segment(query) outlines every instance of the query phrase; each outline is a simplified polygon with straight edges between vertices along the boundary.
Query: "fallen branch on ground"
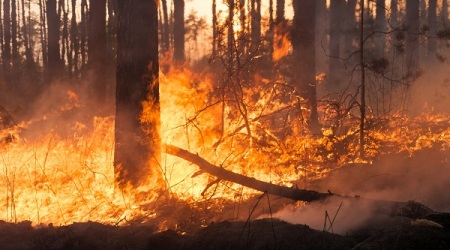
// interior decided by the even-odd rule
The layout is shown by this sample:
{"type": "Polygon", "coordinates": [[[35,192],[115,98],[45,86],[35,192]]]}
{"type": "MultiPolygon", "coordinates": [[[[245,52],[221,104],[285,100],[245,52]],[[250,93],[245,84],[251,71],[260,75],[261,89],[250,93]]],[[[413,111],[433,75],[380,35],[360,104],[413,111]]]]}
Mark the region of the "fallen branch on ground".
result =
{"type": "Polygon", "coordinates": [[[165,144],[166,153],[176,156],[199,166],[202,171],[217,177],[220,179],[229,181],[269,194],[292,199],[298,201],[303,201],[310,202],[319,200],[323,200],[329,197],[337,197],[345,199],[359,200],[372,203],[376,208],[376,213],[385,214],[393,216],[402,216],[412,218],[419,218],[424,217],[435,212],[422,204],[414,201],[402,202],[395,201],[377,200],[364,199],[360,197],[353,197],[337,195],[330,192],[326,193],[322,193],[312,190],[285,187],[271,183],[262,181],[226,170],[226,169],[213,165],[201,157],[188,151],[175,146],[165,144]]]}
{"type": "Polygon", "coordinates": [[[329,193],[321,193],[316,191],[301,189],[285,187],[262,181],[226,170],[226,169],[215,166],[199,156],[188,151],[172,145],[165,145],[166,153],[179,157],[199,166],[204,171],[223,180],[230,181],[253,189],[273,195],[289,198],[294,200],[312,202],[310,201],[321,200],[334,194],[329,193]]]}

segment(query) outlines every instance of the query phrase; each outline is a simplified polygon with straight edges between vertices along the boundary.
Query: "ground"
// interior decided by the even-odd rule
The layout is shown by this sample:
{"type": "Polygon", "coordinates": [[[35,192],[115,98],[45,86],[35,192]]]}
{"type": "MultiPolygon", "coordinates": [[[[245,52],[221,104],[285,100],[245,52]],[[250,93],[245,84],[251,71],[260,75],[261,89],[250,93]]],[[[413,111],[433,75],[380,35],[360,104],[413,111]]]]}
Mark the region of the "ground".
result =
{"type": "Polygon", "coordinates": [[[288,249],[450,249],[450,214],[436,214],[428,218],[431,220],[413,221],[408,219],[398,220],[395,225],[387,223],[384,228],[371,228],[371,224],[345,235],[339,235],[312,229],[305,225],[295,225],[280,220],[267,218],[248,222],[241,221],[237,222],[225,221],[211,224],[194,232],[182,235],[172,230],[156,232],[154,226],[141,224],[124,226],[118,226],[104,225],[96,222],[76,223],[66,226],[57,227],[50,225],[40,228],[32,227],[30,222],[24,222],[16,224],[0,222],[0,248],[5,250],[36,249],[146,249],[288,249]],[[440,227],[430,222],[432,219],[444,227],[440,227]]]}

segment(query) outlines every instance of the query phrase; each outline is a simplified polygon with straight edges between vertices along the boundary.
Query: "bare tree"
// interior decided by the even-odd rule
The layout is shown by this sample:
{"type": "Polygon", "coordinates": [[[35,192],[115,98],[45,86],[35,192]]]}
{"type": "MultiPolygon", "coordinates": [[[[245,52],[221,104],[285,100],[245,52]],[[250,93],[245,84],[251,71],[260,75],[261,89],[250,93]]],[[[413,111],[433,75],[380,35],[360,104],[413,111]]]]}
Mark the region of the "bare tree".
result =
{"type": "Polygon", "coordinates": [[[48,42],[47,46],[48,56],[48,67],[46,75],[47,82],[51,82],[55,77],[60,77],[60,70],[62,65],[60,55],[60,48],[59,39],[60,29],[59,31],[60,25],[59,18],[58,18],[56,6],[56,0],[47,0],[46,4],[47,18],[48,42]]]}
{"type": "Polygon", "coordinates": [[[174,43],[174,60],[177,62],[183,62],[185,59],[185,35],[186,31],[185,30],[184,13],[185,5],[184,0],[174,0],[174,25],[173,29],[174,43]]]}
{"type": "Polygon", "coordinates": [[[428,3],[428,23],[429,31],[428,48],[428,59],[431,61],[435,58],[436,54],[436,47],[437,27],[437,0],[429,0],[428,3]]]}
{"type": "Polygon", "coordinates": [[[261,39],[261,0],[251,0],[251,43],[252,51],[255,51],[259,46],[261,39]]]}
{"type": "Polygon", "coordinates": [[[167,4],[167,0],[163,0],[161,1],[163,12],[163,16],[162,43],[162,52],[165,53],[169,51],[170,47],[170,35],[168,9],[167,4]]]}
{"type": "Polygon", "coordinates": [[[116,111],[115,130],[115,145],[114,162],[117,184],[122,188],[130,184],[135,187],[148,180],[154,170],[159,169],[160,139],[159,129],[160,125],[159,83],[158,78],[159,72],[158,49],[158,24],[157,1],[139,0],[119,0],[118,10],[117,59],[116,111]],[[146,103],[152,118],[140,119],[143,112],[143,103],[146,103]]]}
{"type": "Polygon", "coordinates": [[[294,78],[296,91],[304,98],[307,99],[311,113],[309,120],[309,127],[314,134],[320,132],[320,126],[318,121],[317,104],[316,84],[315,41],[315,26],[316,0],[293,0],[294,14],[292,34],[292,41],[294,61],[294,78]]]}
{"type": "Polygon", "coordinates": [[[276,21],[275,19],[276,24],[278,24],[283,21],[285,20],[285,16],[284,18],[285,12],[285,0],[277,0],[276,3],[276,21]]]}
{"type": "Polygon", "coordinates": [[[11,84],[11,78],[10,80],[11,74],[11,8],[11,4],[10,0],[4,0],[3,4],[4,18],[3,20],[4,24],[4,41],[2,57],[3,63],[3,67],[4,79],[7,84],[11,84]]]}
{"type": "MultiPolygon", "coordinates": [[[[97,105],[103,106],[106,100],[107,84],[105,81],[106,65],[107,53],[106,48],[106,0],[90,0],[88,39],[88,61],[89,77],[92,81],[91,96],[97,105]]],[[[101,110],[105,107],[98,107],[101,110]]]]}
{"type": "Polygon", "coordinates": [[[419,62],[419,4],[419,0],[406,0],[406,24],[407,28],[406,53],[406,60],[405,65],[407,65],[409,75],[410,74],[414,74],[418,68],[419,62]]]}
{"type": "Polygon", "coordinates": [[[383,58],[384,56],[386,40],[386,35],[385,35],[387,30],[386,23],[386,7],[385,0],[377,0],[376,3],[376,9],[375,30],[376,34],[375,35],[375,50],[376,48],[375,54],[377,58],[383,58]]]}
{"type": "Polygon", "coordinates": [[[340,47],[341,28],[342,12],[343,0],[334,0],[330,2],[330,14],[329,35],[330,39],[329,48],[329,54],[330,58],[329,63],[329,77],[328,77],[330,89],[336,91],[340,90],[341,81],[340,76],[341,72],[340,47]]]}

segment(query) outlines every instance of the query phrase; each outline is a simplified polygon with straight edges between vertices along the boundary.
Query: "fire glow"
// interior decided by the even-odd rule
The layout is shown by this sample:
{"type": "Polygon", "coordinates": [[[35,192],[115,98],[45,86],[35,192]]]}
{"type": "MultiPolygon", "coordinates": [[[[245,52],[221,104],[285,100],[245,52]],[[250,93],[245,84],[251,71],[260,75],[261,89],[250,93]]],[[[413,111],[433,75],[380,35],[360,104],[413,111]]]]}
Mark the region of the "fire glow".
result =
{"type": "MultiPolygon", "coordinates": [[[[114,117],[94,117],[92,132],[87,132],[86,125],[79,122],[73,123],[65,137],[53,129],[44,134],[32,129],[34,124],[45,121],[56,113],[48,113],[39,118],[2,131],[2,145],[0,149],[0,179],[2,207],[1,220],[15,222],[29,220],[36,225],[52,223],[62,226],[72,222],[95,221],[112,224],[120,224],[142,216],[148,220],[158,215],[147,206],[160,198],[144,192],[129,191],[115,192],[113,163],[114,139],[114,117]]],[[[217,128],[221,126],[221,104],[210,101],[209,97],[213,87],[212,79],[205,75],[183,70],[173,71],[161,76],[161,118],[163,143],[172,144],[198,154],[218,166],[264,181],[291,187],[297,180],[311,180],[324,177],[331,168],[337,168],[345,163],[358,161],[357,151],[358,143],[352,137],[358,124],[349,122],[350,129],[345,134],[333,135],[331,128],[324,128],[322,137],[295,134],[286,137],[284,141],[278,140],[274,131],[259,118],[286,107],[281,104],[266,106],[272,100],[261,92],[261,99],[249,115],[252,131],[263,131],[267,137],[262,138],[263,133],[253,133],[256,138],[268,145],[256,144],[249,146],[244,121],[227,115],[223,136],[217,128]],[[338,146],[342,152],[339,156],[338,146]]],[[[445,114],[423,115],[413,118],[399,116],[386,122],[379,129],[368,131],[367,155],[370,159],[382,154],[404,152],[410,154],[424,148],[450,149],[450,119],[445,114]]],[[[257,191],[222,181],[214,182],[214,178],[199,171],[198,167],[169,155],[163,153],[161,168],[169,193],[183,200],[198,201],[208,198],[236,201],[246,199],[257,191]]],[[[76,92],[68,90],[67,99],[51,112],[75,111],[83,106],[76,92]]],[[[262,83],[269,80],[259,79],[262,83]]],[[[144,187],[151,190],[156,187],[144,187]]]]}

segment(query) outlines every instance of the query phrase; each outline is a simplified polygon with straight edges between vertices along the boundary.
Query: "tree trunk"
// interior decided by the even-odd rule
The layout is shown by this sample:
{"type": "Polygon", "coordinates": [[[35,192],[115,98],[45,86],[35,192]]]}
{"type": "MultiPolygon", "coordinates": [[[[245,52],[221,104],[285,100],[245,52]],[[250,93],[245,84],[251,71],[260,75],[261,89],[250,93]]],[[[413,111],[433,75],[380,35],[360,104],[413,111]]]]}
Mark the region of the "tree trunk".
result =
{"type": "Polygon", "coordinates": [[[292,41],[294,61],[294,78],[296,91],[304,98],[307,99],[311,113],[308,124],[311,131],[315,134],[320,132],[320,128],[318,120],[317,106],[316,83],[315,40],[315,26],[316,0],[293,0],[294,13],[292,35],[292,41]]]}
{"type": "Polygon", "coordinates": [[[342,0],[334,0],[330,2],[330,16],[329,33],[330,37],[329,50],[329,57],[330,55],[329,64],[329,76],[328,80],[329,88],[334,92],[340,92],[341,88],[341,71],[341,62],[339,58],[340,56],[340,37],[341,31],[342,13],[342,0]]]}
{"type": "Polygon", "coordinates": [[[261,40],[261,0],[251,0],[251,51],[253,52],[257,50],[260,44],[261,40]]]}
{"type": "Polygon", "coordinates": [[[239,9],[240,15],[239,20],[240,18],[240,23],[239,42],[238,40],[239,46],[239,53],[244,55],[247,44],[245,35],[246,25],[246,17],[245,4],[245,0],[239,0],[239,9]]]}
{"type": "Polygon", "coordinates": [[[419,62],[419,0],[406,0],[406,23],[407,29],[406,52],[406,64],[405,64],[407,68],[408,74],[415,74],[418,68],[419,62]]]}
{"type": "Polygon", "coordinates": [[[365,13],[364,2],[366,0],[360,0],[360,37],[359,41],[360,45],[360,62],[359,62],[361,70],[361,83],[360,87],[361,91],[360,96],[360,123],[359,130],[360,128],[359,135],[359,157],[363,160],[365,157],[365,132],[366,102],[365,96],[366,84],[365,67],[366,67],[364,59],[365,46],[364,39],[365,39],[364,34],[364,21],[365,23],[364,14],[365,13]]]}
{"type": "Polygon", "coordinates": [[[3,36],[3,23],[2,18],[3,14],[2,11],[2,7],[3,7],[1,3],[0,4],[0,50],[2,55],[1,56],[2,59],[0,63],[0,80],[3,80],[3,67],[2,63],[3,59],[4,43],[3,36]]]}
{"type": "Polygon", "coordinates": [[[28,26],[26,22],[25,7],[25,3],[24,5],[25,0],[22,0],[21,4],[22,6],[22,12],[23,32],[23,40],[25,49],[26,65],[27,70],[28,74],[32,74],[33,71],[34,73],[34,62],[32,49],[29,40],[28,30],[28,26]]]}
{"type": "Polygon", "coordinates": [[[11,27],[11,11],[10,6],[11,8],[11,4],[10,0],[4,0],[3,4],[4,18],[4,42],[2,58],[3,62],[3,67],[4,79],[7,86],[10,86],[11,82],[11,27]]]}
{"type": "Polygon", "coordinates": [[[377,0],[376,3],[376,9],[375,30],[376,33],[375,38],[375,54],[377,58],[377,59],[382,58],[384,57],[386,38],[386,9],[385,0],[377,0]]]}
{"type": "Polygon", "coordinates": [[[229,10],[228,17],[228,37],[227,41],[228,49],[230,56],[229,60],[232,61],[233,56],[234,52],[234,31],[233,27],[234,19],[234,11],[235,5],[234,1],[236,0],[227,0],[228,4],[228,12],[229,10]]]}
{"type": "Polygon", "coordinates": [[[215,57],[217,52],[217,17],[216,8],[217,8],[216,4],[216,0],[213,0],[212,5],[212,30],[213,34],[212,45],[212,57],[215,57]]]}
{"type": "MultiPolygon", "coordinates": [[[[60,9],[61,7],[63,25],[61,37],[62,44],[61,57],[63,63],[66,58],[68,63],[71,66],[72,62],[71,63],[69,44],[68,19],[68,9],[66,9],[66,4],[65,6],[64,1],[60,1],[61,4],[60,9]]],[[[71,79],[72,75],[71,67],[70,67],[68,67],[67,72],[68,70],[67,74],[71,79]]]]}
{"type": "Polygon", "coordinates": [[[356,17],[355,13],[356,9],[356,0],[348,0],[346,7],[345,16],[345,21],[346,19],[345,26],[345,31],[344,36],[345,34],[344,43],[344,53],[345,53],[344,57],[348,57],[350,54],[354,52],[354,48],[353,43],[355,41],[357,32],[356,21],[356,17]]]}
{"type": "MultiPolygon", "coordinates": [[[[18,35],[17,31],[18,31],[17,9],[17,5],[16,0],[11,0],[11,34],[12,54],[12,77],[15,79],[18,74],[19,67],[20,61],[19,56],[18,35]]],[[[13,86],[14,88],[18,86],[13,86]]]]}
{"type": "Polygon", "coordinates": [[[88,11],[87,0],[81,0],[81,14],[80,35],[80,44],[81,64],[81,69],[85,69],[84,68],[87,62],[86,49],[87,40],[88,15],[88,11]]]}
{"type": "Polygon", "coordinates": [[[277,25],[285,20],[285,0],[277,0],[276,3],[276,19],[275,21],[277,25]]]}
{"type": "MultiPolygon", "coordinates": [[[[394,29],[399,28],[397,27],[398,23],[398,0],[391,0],[390,5],[390,21],[391,31],[394,29]]],[[[390,36],[390,40],[391,48],[392,53],[395,53],[396,49],[396,44],[398,43],[397,38],[397,32],[392,32],[390,36]]]]}
{"type": "Polygon", "coordinates": [[[436,57],[436,49],[437,29],[437,0],[429,0],[428,5],[428,20],[429,34],[430,38],[428,40],[428,59],[431,63],[436,57]]]}
{"type": "Polygon", "coordinates": [[[185,34],[184,13],[185,5],[184,0],[174,0],[174,25],[173,29],[174,41],[174,60],[179,63],[184,61],[185,59],[185,34]]]}
{"type": "Polygon", "coordinates": [[[163,15],[164,22],[163,23],[162,43],[162,47],[163,53],[164,54],[169,51],[170,47],[170,36],[169,21],[167,4],[167,0],[162,0],[161,3],[162,3],[163,15]]]}
{"type": "Polygon", "coordinates": [[[78,32],[76,14],[76,0],[72,0],[71,2],[72,12],[71,22],[70,35],[70,41],[71,45],[70,52],[72,59],[71,61],[72,67],[69,67],[69,70],[74,73],[72,74],[76,77],[74,78],[78,77],[79,71],[78,65],[79,61],[79,49],[78,32]]]}
{"type": "Polygon", "coordinates": [[[114,166],[116,175],[116,180],[119,187],[124,188],[130,184],[135,187],[148,182],[150,177],[159,178],[155,173],[159,168],[158,164],[160,159],[160,111],[159,92],[158,29],[157,1],[139,0],[119,0],[118,10],[117,59],[115,138],[114,166]],[[151,117],[140,118],[145,110],[151,117]]]}
{"type": "Polygon", "coordinates": [[[42,0],[39,0],[40,19],[40,23],[39,28],[40,26],[40,38],[41,42],[42,54],[43,67],[45,71],[48,69],[48,62],[47,43],[47,34],[46,30],[47,22],[45,12],[46,14],[45,5],[42,0]]]}
{"type": "Polygon", "coordinates": [[[449,20],[448,17],[448,0],[443,0],[442,4],[442,8],[441,15],[442,16],[441,21],[445,24],[443,25],[447,25],[449,20]]]}
{"type": "Polygon", "coordinates": [[[48,84],[54,79],[59,77],[60,75],[61,60],[60,55],[59,37],[60,31],[59,29],[60,25],[56,7],[56,0],[47,0],[46,6],[47,14],[48,46],[47,44],[48,58],[48,67],[46,75],[46,80],[48,84]]]}
{"type": "Polygon", "coordinates": [[[91,81],[91,97],[94,102],[94,105],[97,105],[100,113],[104,112],[106,98],[107,84],[105,81],[106,65],[107,56],[106,45],[106,0],[90,0],[88,39],[88,74],[91,81]]]}

